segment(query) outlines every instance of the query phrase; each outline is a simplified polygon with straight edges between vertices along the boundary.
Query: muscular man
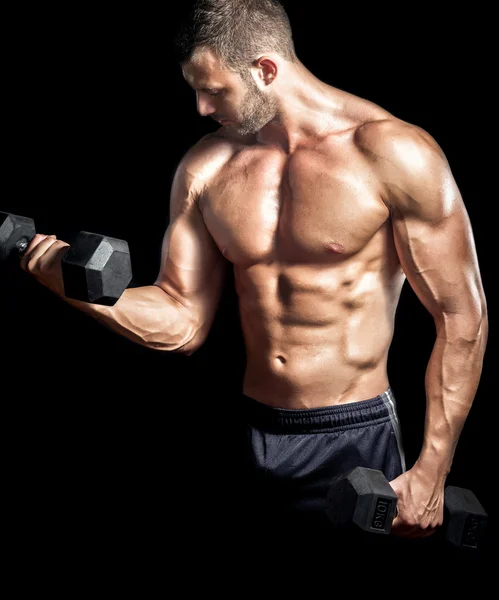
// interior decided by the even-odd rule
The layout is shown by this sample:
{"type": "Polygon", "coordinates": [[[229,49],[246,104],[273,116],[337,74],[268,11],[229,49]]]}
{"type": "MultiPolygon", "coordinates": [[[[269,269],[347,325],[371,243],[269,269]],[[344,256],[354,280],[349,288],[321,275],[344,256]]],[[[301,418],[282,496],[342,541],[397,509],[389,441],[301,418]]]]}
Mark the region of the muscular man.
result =
{"type": "MultiPolygon", "coordinates": [[[[227,269],[233,267],[247,358],[241,396],[238,400],[247,415],[247,459],[252,472],[251,493],[271,515],[316,515],[321,522],[328,482],[335,475],[359,464],[384,471],[398,496],[398,512],[391,531],[402,538],[431,535],[442,524],[444,486],[460,434],[477,390],[487,338],[487,311],[470,221],[444,153],[431,135],[370,101],[322,82],[296,57],[289,20],[280,4],[271,0],[200,0],[176,39],[184,79],[195,93],[198,113],[219,122],[220,128],[199,140],[180,161],[172,184],[169,225],[164,237],[160,273],[152,285],[127,290],[112,308],[65,299],[123,336],[149,348],[192,355],[205,342],[214,319],[227,269]],[[413,465],[405,465],[396,407],[387,372],[387,361],[401,289],[406,279],[435,321],[436,337],[426,373],[426,415],[422,450],[413,465]]],[[[59,261],[67,243],[50,236],[36,235],[22,260],[22,267],[64,299],[59,261]]]]}

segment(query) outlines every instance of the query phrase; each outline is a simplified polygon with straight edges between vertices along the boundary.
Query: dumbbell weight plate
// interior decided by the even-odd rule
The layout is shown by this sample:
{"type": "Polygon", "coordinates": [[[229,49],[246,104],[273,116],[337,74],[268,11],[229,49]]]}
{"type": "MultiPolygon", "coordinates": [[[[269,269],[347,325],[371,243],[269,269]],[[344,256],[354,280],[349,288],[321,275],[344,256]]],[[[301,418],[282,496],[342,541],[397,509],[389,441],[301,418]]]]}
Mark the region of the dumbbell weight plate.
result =
{"type": "Polygon", "coordinates": [[[23,249],[36,234],[36,229],[33,219],[0,211],[0,262],[4,262],[14,257],[18,258],[23,249]]]}
{"type": "Polygon", "coordinates": [[[111,306],[115,304],[132,279],[132,272],[129,247],[126,241],[89,232],[82,231],[75,238],[64,257],[61,263],[63,274],[65,294],[69,297],[74,298],[88,302],[111,306]]]}

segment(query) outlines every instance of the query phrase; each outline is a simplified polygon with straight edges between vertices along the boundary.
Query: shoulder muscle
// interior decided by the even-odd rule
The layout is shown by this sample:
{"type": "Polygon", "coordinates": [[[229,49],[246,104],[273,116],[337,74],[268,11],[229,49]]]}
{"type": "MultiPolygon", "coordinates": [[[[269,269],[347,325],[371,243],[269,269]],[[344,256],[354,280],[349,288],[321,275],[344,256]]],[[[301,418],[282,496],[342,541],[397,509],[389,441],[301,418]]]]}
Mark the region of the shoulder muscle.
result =
{"type": "Polygon", "coordinates": [[[360,149],[370,158],[382,187],[385,202],[393,211],[408,214],[414,213],[430,221],[438,221],[448,216],[460,195],[444,152],[434,138],[422,128],[396,119],[390,119],[367,124],[360,129],[357,136],[360,149]]]}
{"type": "Polygon", "coordinates": [[[173,178],[170,205],[170,220],[174,220],[177,215],[188,208],[202,196],[203,192],[209,184],[213,177],[227,160],[232,151],[229,143],[213,134],[208,134],[202,138],[187,151],[179,162],[173,178]]]}

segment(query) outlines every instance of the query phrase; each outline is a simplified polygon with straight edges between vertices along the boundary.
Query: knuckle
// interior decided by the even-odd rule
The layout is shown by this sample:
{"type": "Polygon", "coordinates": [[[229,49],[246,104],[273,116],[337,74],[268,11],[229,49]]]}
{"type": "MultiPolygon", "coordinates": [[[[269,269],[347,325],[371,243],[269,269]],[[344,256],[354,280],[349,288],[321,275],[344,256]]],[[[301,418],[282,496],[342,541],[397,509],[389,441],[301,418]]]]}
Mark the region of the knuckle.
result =
{"type": "Polygon", "coordinates": [[[48,237],[44,234],[36,234],[32,240],[31,241],[30,246],[33,247],[37,245],[47,238],[48,237]]]}
{"type": "Polygon", "coordinates": [[[25,262],[25,268],[27,272],[32,273],[35,271],[37,262],[35,258],[31,256],[27,256],[25,262]]]}

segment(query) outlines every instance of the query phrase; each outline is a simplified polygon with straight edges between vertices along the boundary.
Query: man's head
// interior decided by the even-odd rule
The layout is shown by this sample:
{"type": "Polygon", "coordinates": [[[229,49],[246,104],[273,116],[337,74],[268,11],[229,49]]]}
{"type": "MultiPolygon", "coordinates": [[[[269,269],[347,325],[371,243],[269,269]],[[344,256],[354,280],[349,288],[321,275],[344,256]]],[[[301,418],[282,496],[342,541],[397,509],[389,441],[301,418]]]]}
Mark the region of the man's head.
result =
{"type": "Polygon", "coordinates": [[[279,62],[298,62],[295,52],[289,20],[281,4],[274,0],[197,0],[175,38],[175,51],[185,78],[197,92],[198,110],[204,117],[209,115],[216,120],[228,120],[239,134],[256,133],[268,123],[278,118],[279,109],[277,100],[267,88],[277,78],[279,62]]]}

